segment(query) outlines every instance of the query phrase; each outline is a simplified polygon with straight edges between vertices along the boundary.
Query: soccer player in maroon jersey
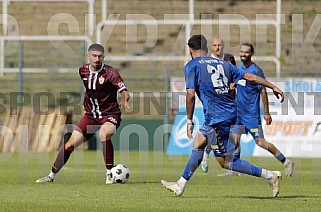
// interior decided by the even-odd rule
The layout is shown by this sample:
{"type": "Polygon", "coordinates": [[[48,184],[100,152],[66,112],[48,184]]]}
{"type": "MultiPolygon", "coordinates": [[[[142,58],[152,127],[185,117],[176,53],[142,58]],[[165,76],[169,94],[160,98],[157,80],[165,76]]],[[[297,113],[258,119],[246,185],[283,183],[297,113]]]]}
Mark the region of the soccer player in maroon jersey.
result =
{"type": "Polygon", "coordinates": [[[121,121],[121,112],[120,107],[129,108],[128,103],[130,98],[123,80],[116,69],[103,63],[104,57],[104,48],[99,44],[92,44],[88,49],[87,56],[89,63],[82,66],[79,70],[79,75],[83,82],[85,88],[83,108],[84,106],[84,115],[75,129],[74,129],[70,138],[64,145],[59,152],[48,176],[38,179],[35,183],[40,183],[53,182],[55,176],[68,160],[71,154],[75,148],[84,142],[84,138],[88,140],[91,137],[99,130],[99,136],[102,143],[103,155],[107,171],[106,176],[106,184],[112,184],[111,169],[114,164],[114,151],[111,137],[119,126],[121,121]],[[117,101],[117,91],[122,95],[119,103],[117,101]]]}

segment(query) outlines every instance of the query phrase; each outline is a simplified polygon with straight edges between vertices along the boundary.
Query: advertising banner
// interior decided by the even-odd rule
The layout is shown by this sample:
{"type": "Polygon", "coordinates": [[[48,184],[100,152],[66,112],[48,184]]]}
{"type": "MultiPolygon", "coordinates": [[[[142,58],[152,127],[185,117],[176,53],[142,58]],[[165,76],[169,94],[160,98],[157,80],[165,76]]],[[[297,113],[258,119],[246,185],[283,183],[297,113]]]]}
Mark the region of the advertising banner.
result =
{"type": "MultiPolygon", "coordinates": [[[[288,157],[321,157],[321,79],[308,78],[302,79],[287,78],[282,80],[268,79],[284,91],[285,95],[285,99],[282,104],[268,88],[270,112],[273,120],[271,125],[266,125],[262,114],[262,124],[266,140],[272,143],[284,154],[288,157]]],[[[186,125],[185,98],[184,94],[185,90],[184,78],[176,78],[171,83],[172,93],[176,92],[180,93],[179,101],[171,99],[177,103],[175,109],[178,113],[175,118],[171,135],[167,148],[167,154],[174,154],[189,155],[191,152],[193,141],[188,139],[186,135],[186,125]],[[180,82],[179,90],[176,85],[180,82]]],[[[256,145],[254,140],[250,134],[241,136],[241,155],[246,156],[272,156],[269,152],[256,145]]],[[[199,127],[204,121],[204,117],[201,104],[198,99],[194,114],[194,121],[196,125],[194,133],[198,131],[199,127]]]]}

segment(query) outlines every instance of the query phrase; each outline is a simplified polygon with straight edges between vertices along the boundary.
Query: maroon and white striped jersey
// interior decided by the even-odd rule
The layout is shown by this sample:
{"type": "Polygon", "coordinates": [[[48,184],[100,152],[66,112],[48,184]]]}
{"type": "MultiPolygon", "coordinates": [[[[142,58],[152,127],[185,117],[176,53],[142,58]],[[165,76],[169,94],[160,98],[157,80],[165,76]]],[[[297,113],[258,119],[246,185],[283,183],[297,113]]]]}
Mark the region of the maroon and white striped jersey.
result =
{"type": "Polygon", "coordinates": [[[121,92],[127,90],[122,78],[116,69],[110,66],[103,64],[100,70],[96,71],[91,71],[88,63],[79,68],[79,74],[82,80],[85,87],[84,100],[85,115],[93,116],[91,117],[96,118],[101,118],[104,116],[114,114],[121,114],[117,100],[117,92],[121,92]]]}

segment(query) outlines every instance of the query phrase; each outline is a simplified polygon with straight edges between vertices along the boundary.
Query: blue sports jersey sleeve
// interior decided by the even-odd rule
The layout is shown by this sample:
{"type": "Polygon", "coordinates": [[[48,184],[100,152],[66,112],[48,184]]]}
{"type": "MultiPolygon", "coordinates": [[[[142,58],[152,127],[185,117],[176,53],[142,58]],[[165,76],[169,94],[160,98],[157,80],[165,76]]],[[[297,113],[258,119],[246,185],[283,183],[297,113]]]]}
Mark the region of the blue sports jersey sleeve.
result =
{"type": "Polygon", "coordinates": [[[230,63],[230,68],[232,76],[233,82],[236,82],[243,78],[246,72],[243,70],[239,69],[231,64],[230,63]]]}
{"type": "Polygon", "coordinates": [[[197,82],[196,81],[197,77],[196,79],[196,70],[195,70],[190,66],[187,64],[184,69],[185,80],[186,84],[186,89],[196,89],[197,82]]]}
{"type": "MultiPolygon", "coordinates": [[[[238,106],[237,108],[238,120],[241,120],[241,122],[251,120],[259,120],[260,118],[260,93],[259,91],[265,87],[255,83],[244,80],[241,81],[243,82],[238,83],[237,86],[237,100],[238,106]]],[[[262,70],[254,63],[253,63],[246,67],[243,67],[243,63],[239,63],[241,64],[237,67],[244,72],[253,74],[260,77],[264,78],[264,75],[262,70]]]]}
{"type": "MultiPolygon", "coordinates": [[[[256,75],[264,79],[265,79],[265,78],[264,74],[262,70],[259,66],[256,65],[256,71],[257,69],[256,75]]],[[[266,87],[258,84],[257,86],[259,90],[261,90],[266,87]]]]}

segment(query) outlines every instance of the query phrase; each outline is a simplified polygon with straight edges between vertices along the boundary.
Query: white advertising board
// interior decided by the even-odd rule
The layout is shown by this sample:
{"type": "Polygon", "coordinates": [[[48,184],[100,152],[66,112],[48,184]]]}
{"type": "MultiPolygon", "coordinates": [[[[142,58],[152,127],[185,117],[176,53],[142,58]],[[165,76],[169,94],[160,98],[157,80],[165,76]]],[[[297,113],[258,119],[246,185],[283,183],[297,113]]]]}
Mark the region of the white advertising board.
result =
{"type": "MultiPolygon", "coordinates": [[[[285,101],[281,104],[279,100],[275,97],[270,89],[268,89],[269,97],[270,112],[272,116],[273,121],[271,125],[266,125],[262,115],[262,121],[265,138],[276,146],[286,157],[306,157],[310,158],[317,157],[321,157],[321,79],[308,78],[302,79],[287,78],[281,80],[269,79],[285,92],[285,101]]],[[[187,118],[181,114],[185,109],[185,87],[184,78],[174,78],[171,84],[172,92],[180,93],[179,101],[172,99],[172,106],[180,109],[180,113],[176,118],[183,119],[187,118]]],[[[249,156],[272,156],[270,153],[256,145],[252,137],[249,135],[242,135],[241,139],[242,155],[249,156]]],[[[189,154],[189,151],[184,150],[180,151],[175,150],[177,154],[189,154]]],[[[198,101],[196,108],[201,111],[201,104],[198,101]]],[[[169,142],[168,150],[172,149],[171,144],[175,141],[169,142]]],[[[201,112],[194,115],[202,116],[201,112]]],[[[174,123],[180,123],[179,120],[175,120],[174,123]]],[[[199,120],[204,119],[201,116],[199,120]]],[[[175,138],[173,136],[171,140],[175,138]]]]}

